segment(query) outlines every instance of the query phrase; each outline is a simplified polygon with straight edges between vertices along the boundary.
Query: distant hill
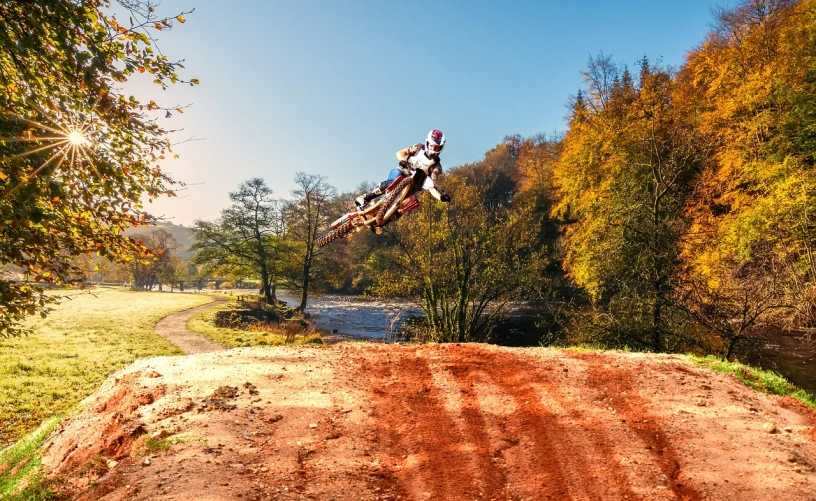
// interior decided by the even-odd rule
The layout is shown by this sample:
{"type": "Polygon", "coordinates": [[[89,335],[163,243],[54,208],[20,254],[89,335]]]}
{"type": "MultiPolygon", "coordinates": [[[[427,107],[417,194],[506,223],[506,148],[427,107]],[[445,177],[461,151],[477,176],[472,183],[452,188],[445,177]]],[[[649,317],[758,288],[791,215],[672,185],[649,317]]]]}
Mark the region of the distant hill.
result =
{"type": "Polygon", "coordinates": [[[142,226],[128,229],[124,232],[128,237],[137,234],[148,235],[160,229],[169,232],[180,246],[176,253],[183,259],[187,260],[191,258],[192,254],[189,249],[195,241],[194,233],[192,229],[182,225],[178,225],[168,222],[162,222],[155,226],[142,226]]]}

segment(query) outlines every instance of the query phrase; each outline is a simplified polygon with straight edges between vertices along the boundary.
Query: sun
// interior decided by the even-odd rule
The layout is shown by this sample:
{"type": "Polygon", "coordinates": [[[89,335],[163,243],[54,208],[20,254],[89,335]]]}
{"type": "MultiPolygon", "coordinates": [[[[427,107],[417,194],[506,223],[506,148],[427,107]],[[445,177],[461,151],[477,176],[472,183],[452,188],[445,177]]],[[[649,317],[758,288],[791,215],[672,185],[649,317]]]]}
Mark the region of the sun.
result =
{"type": "Polygon", "coordinates": [[[57,172],[65,164],[67,168],[90,168],[101,177],[92,160],[92,152],[96,145],[91,134],[94,129],[95,123],[89,115],[76,115],[67,119],[63,116],[51,117],[39,108],[42,117],[52,125],[48,125],[31,119],[0,111],[0,113],[27,124],[28,128],[18,137],[0,137],[0,143],[36,143],[31,147],[20,153],[3,159],[9,161],[44,152],[51,155],[3,195],[2,200],[6,199],[27,184],[50,165],[57,172]]]}
{"type": "Polygon", "coordinates": [[[83,146],[89,143],[88,139],[84,136],[82,132],[78,130],[72,130],[68,135],[68,140],[72,146],[83,146]]]}

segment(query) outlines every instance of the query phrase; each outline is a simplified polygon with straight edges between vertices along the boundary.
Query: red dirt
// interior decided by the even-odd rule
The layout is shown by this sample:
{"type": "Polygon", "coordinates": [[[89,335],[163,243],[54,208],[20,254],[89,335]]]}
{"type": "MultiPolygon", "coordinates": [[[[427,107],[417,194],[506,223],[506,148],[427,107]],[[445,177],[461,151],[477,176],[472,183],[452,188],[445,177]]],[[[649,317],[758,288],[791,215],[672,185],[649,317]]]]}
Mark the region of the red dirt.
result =
{"type": "Polygon", "coordinates": [[[77,499],[210,499],[460,500],[595,499],[816,499],[816,413],[797,402],[756,393],[729,376],[695,368],[681,357],[617,353],[588,353],[539,349],[513,349],[477,344],[408,346],[344,343],[326,348],[247,349],[140,361],[108,379],[77,416],[64,422],[48,443],[43,462],[68,496],[77,499]],[[164,451],[145,452],[146,442],[167,446],[164,451]],[[762,427],[771,423],[777,430],[771,434],[762,427]],[[225,386],[238,388],[235,397],[225,386]]]}

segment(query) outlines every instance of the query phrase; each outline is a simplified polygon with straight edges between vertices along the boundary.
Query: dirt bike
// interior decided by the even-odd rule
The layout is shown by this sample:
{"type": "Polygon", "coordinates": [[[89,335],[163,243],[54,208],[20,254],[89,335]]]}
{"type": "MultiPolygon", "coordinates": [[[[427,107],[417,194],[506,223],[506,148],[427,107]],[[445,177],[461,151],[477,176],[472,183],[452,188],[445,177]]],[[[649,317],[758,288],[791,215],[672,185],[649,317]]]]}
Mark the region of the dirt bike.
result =
{"type": "Polygon", "coordinates": [[[354,211],[343,215],[331,224],[328,230],[315,240],[318,247],[322,247],[337,239],[350,237],[366,227],[378,233],[380,228],[398,219],[403,215],[420,208],[419,196],[428,177],[427,173],[420,168],[407,175],[403,174],[399,176],[385,189],[383,194],[354,211]]]}

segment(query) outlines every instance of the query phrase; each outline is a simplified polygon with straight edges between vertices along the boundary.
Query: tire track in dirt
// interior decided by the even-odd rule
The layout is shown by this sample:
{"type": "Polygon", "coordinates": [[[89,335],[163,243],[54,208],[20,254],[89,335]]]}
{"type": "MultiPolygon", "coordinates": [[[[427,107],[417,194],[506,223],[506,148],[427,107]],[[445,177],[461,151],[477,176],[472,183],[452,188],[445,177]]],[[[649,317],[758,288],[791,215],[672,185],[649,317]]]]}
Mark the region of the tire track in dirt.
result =
{"type": "MultiPolygon", "coordinates": [[[[532,442],[535,455],[551,462],[529,465],[525,474],[542,468],[557,469],[563,486],[558,493],[559,497],[587,499],[610,499],[639,498],[632,488],[624,467],[615,459],[609,436],[602,432],[597,423],[591,423],[575,405],[559,391],[553,383],[555,369],[554,365],[541,366],[514,354],[510,357],[485,352],[477,355],[488,363],[491,368],[489,375],[500,387],[516,401],[521,419],[521,426],[515,426],[519,434],[532,442]]],[[[525,496],[535,496],[536,492],[524,492],[525,496]]]]}
{"type": "Polygon", "coordinates": [[[603,388],[611,394],[626,394],[626,398],[613,399],[608,403],[625,419],[627,424],[647,446],[665,476],[670,480],[669,487],[678,499],[685,501],[697,501],[703,498],[701,494],[691,486],[685,484],[680,480],[681,468],[677,453],[657,418],[646,411],[648,401],[637,394],[633,377],[630,372],[614,369],[600,356],[596,354],[589,355],[572,353],[571,358],[588,362],[588,382],[596,388],[603,388]]]}
{"type": "Polygon", "coordinates": [[[569,484],[557,443],[564,433],[554,413],[532,402],[538,400],[523,387],[524,382],[517,365],[503,363],[489,357],[479,348],[467,346],[456,354],[456,361],[451,368],[457,379],[470,408],[476,413],[482,414],[480,419],[484,422],[484,401],[504,399],[495,410],[501,413],[493,421],[499,421],[492,426],[499,432],[489,432],[484,427],[480,430],[472,430],[473,435],[484,434],[503,437],[502,441],[488,453],[503,466],[509,499],[561,499],[569,494],[569,484]],[[467,390],[472,385],[474,390],[467,390]]]}
{"type": "MultiPolygon", "coordinates": [[[[488,497],[494,500],[497,496],[505,500],[507,481],[505,468],[495,461],[499,458],[492,452],[497,449],[491,442],[491,438],[504,431],[501,422],[488,422],[487,417],[476,397],[473,387],[479,371],[462,363],[452,363],[446,360],[440,361],[431,358],[430,365],[436,385],[444,398],[445,408],[467,441],[462,447],[469,452],[469,466],[483,475],[474,477],[476,491],[483,497],[488,493],[494,493],[488,497]]],[[[481,366],[483,362],[476,360],[474,364],[481,366]]]]}
{"type": "Polygon", "coordinates": [[[464,420],[466,430],[461,430],[457,422],[458,416],[451,416],[440,398],[440,390],[434,386],[434,376],[427,360],[419,355],[407,352],[389,365],[379,365],[364,361],[360,365],[362,371],[372,379],[372,392],[375,397],[375,419],[379,421],[379,434],[386,453],[394,456],[393,462],[401,463],[397,475],[412,499],[504,499],[502,473],[489,459],[489,443],[484,438],[475,443],[468,437],[485,435],[484,422],[468,411],[464,420]]]}

